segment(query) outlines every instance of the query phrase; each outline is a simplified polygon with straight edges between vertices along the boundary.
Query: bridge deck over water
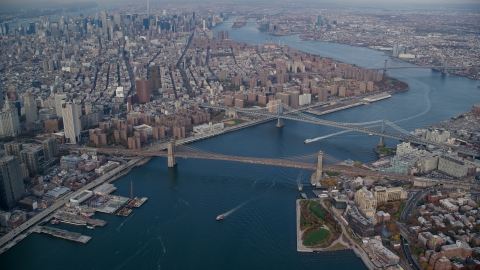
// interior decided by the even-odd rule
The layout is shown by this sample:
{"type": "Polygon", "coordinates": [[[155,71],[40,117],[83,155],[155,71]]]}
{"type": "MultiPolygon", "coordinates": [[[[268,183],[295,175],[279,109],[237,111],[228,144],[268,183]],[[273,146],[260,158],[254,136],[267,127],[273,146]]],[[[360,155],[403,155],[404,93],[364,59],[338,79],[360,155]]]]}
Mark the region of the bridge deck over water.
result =
{"type": "MultiPolygon", "coordinates": [[[[175,157],[182,158],[190,158],[205,159],[229,161],[263,165],[278,166],[311,170],[315,170],[318,168],[318,164],[293,160],[291,160],[287,157],[283,159],[277,158],[264,158],[240,156],[226,155],[222,154],[206,153],[175,152],[175,157]]],[[[324,171],[329,171],[336,172],[348,175],[356,175],[393,178],[400,180],[412,180],[413,176],[402,175],[390,173],[374,171],[366,169],[345,165],[338,164],[334,165],[322,165],[324,171]]],[[[137,150],[131,150],[104,148],[95,149],[98,153],[109,154],[121,154],[127,156],[169,157],[169,152],[160,150],[153,151],[149,151],[149,149],[137,150]]],[[[308,155],[304,155],[311,158],[318,153],[316,153],[308,155]]],[[[327,159],[335,159],[330,157],[326,155],[327,159]]]]}

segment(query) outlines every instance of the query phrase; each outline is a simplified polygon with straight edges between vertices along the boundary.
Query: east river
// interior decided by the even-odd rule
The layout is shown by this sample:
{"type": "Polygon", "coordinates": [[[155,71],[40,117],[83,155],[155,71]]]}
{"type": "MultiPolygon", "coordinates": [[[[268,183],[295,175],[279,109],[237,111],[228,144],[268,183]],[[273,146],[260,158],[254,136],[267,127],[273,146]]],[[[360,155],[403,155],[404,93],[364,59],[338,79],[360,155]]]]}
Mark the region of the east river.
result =
{"type": "MultiPolygon", "coordinates": [[[[0,269],[235,269],[367,269],[351,250],[316,254],[301,254],[296,251],[295,199],[299,196],[296,180],[299,176],[303,185],[308,186],[311,171],[219,161],[188,159],[179,159],[176,168],[168,169],[166,158],[156,158],[113,183],[118,187],[117,195],[129,196],[130,181],[133,181],[134,196],[147,196],[147,203],[127,218],[101,214],[94,217],[108,221],[107,226],[93,230],[69,225],[57,225],[59,227],[94,237],[88,244],[80,244],[45,235],[33,234],[2,255],[0,259],[0,269]],[[242,206],[222,221],[215,221],[216,216],[241,205],[242,206]]],[[[409,83],[411,90],[393,96],[389,99],[331,114],[322,118],[343,122],[362,122],[385,118],[408,130],[430,125],[469,110],[473,104],[480,102],[479,82],[426,69],[404,69],[390,72],[390,75],[409,83]]],[[[283,128],[276,128],[274,121],[195,143],[190,146],[217,153],[261,157],[286,157],[312,153],[320,150],[339,159],[349,159],[367,162],[377,158],[372,150],[378,142],[378,137],[352,132],[346,133],[305,145],[303,140],[335,133],[338,129],[299,122],[287,121],[283,128]]],[[[285,37],[285,44],[297,49],[368,68],[381,67],[387,56],[373,50],[331,43],[302,41],[297,36],[285,37]]],[[[259,32],[251,22],[239,30],[230,30],[231,20],[213,29],[214,33],[220,30],[228,30],[231,39],[258,45],[272,38],[276,43],[279,39],[259,32]]],[[[390,61],[390,66],[403,66],[408,64],[390,61]]],[[[387,139],[387,144],[393,146],[397,141],[387,139]]]]}

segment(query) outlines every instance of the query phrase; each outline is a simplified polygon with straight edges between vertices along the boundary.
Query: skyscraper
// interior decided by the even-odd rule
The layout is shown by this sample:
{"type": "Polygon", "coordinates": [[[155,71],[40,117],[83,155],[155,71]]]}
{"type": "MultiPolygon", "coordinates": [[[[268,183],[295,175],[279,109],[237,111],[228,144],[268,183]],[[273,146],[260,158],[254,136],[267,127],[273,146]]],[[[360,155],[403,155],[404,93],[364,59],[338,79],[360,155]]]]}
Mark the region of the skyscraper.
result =
{"type": "Polygon", "coordinates": [[[150,9],[149,0],[147,0],[147,16],[150,16],[150,9]]]}
{"type": "Polygon", "coordinates": [[[55,108],[56,114],[57,116],[62,117],[62,104],[68,99],[68,95],[65,93],[59,93],[55,94],[55,108]]]}
{"type": "Polygon", "coordinates": [[[317,17],[317,21],[316,25],[318,26],[322,26],[323,24],[323,20],[321,15],[318,15],[317,17]]]}
{"type": "Polygon", "coordinates": [[[398,56],[400,53],[400,48],[398,43],[394,43],[393,46],[392,52],[392,56],[397,57],[398,57],[398,56]]]}
{"type": "Polygon", "coordinates": [[[44,156],[44,160],[47,161],[57,156],[59,152],[58,147],[58,143],[56,138],[54,137],[52,137],[43,141],[42,142],[44,156]]]}
{"type": "Polygon", "coordinates": [[[102,27],[104,35],[106,33],[108,25],[107,22],[107,16],[105,11],[101,11],[103,12],[100,12],[100,19],[102,23],[102,27]]]}
{"type": "Polygon", "coordinates": [[[80,140],[80,136],[81,126],[79,117],[78,112],[77,104],[70,101],[62,104],[62,111],[66,141],[66,143],[71,144],[76,144],[80,140]]]}
{"type": "Polygon", "coordinates": [[[150,93],[149,84],[148,80],[144,79],[140,79],[142,80],[136,80],[135,85],[135,90],[137,94],[139,103],[146,103],[150,102],[150,93]]]}
{"type": "Polygon", "coordinates": [[[21,174],[19,158],[12,156],[8,156],[0,158],[0,208],[6,209],[13,208],[25,193],[22,174],[21,174]]]}
{"type": "Polygon", "coordinates": [[[24,103],[26,118],[26,123],[29,124],[34,122],[37,120],[38,116],[36,103],[33,97],[30,92],[31,91],[27,91],[25,95],[24,103]]]}
{"type": "Polygon", "coordinates": [[[15,136],[19,133],[20,129],[20,125],[18,113],[16,106],[12,106],[8,98],[9,97],[5,97],[5,102],[4,107],[0,112],[0,136],[15,136]]]}

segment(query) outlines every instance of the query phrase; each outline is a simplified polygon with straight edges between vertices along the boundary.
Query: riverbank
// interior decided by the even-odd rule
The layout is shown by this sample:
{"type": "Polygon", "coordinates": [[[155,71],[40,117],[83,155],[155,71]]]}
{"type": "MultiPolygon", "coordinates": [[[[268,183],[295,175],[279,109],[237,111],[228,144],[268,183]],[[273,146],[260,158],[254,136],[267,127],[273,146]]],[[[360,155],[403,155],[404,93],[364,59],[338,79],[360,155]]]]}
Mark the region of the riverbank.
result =
{"type": "MultiPolygon", "coordinates": [[[[340,44],[345,45],[362,48],[366,48],[380,52],[384,52],[383,50],[377,49],[371,45],[367,45],[363,44],[361,45],[354,43],[340,42],[329,40],[319,40],[306,37],[301,34],[291,34],[283,36],[293,36],[298,35],[301,40],[306,41],[319,42],[323,42],[335,44],[340,44]]],[[[397,57],[393,57],[391,54],[386,54],[391,60],[402,63],[414,65],[420,67],[422,67],[422,65],[415,62],[407,61],[397,57]]],[[[480,80],[480,76],[479,78],[473,78],[464,74],[452,72],[448,73],[454,75],[455,75],[474,80],[480,80]]],[[[431,69],[440,72],[442,71],[439,69],[435,69],[431,69]]],[[[271,35],[273,34],[268,34],[271,35]]]]}
{"type": "Polygon", "coordinates": [[[23,235],[29,235],[31,230],[40,222],[41,222],[48,216],[52,214],[66,203],[73,197],[77,195],[84,190],[90,190],[104,183],[110,183],[124,176],[130,172],[132,167],[140,166],[146,163],[150,160],[150,157],[145,157],[141,158],[136,158],[118,167],[106,174],[99,177],[75,192],[70,193],[58,200],[54,204],[26,221],[7,234],[0,238],[0,255],[8,250],[24,239],[23,235]]]}

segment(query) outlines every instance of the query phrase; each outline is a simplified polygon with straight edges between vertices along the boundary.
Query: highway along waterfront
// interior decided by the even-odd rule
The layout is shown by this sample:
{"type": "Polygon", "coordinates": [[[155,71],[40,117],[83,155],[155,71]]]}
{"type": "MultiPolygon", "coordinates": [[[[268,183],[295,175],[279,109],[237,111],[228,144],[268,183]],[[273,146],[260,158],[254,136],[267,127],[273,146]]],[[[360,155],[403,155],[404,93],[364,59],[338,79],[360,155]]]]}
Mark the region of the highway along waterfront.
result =
{"type": "MultiPolygon", "coordinates": [[[[93,237],[87,244],[75,243],[43,234],[32,234],[0,257],[0,269],[229,269],[366,269],[362,261],[349,251],[303,254],[296,251],[295,199],[299,196],[296,178],[300,174],[306,176],[299,180],[308,194],[310,171],[298,169],[210,160],[179,159],[176,168],[168,169],[166,158],[158,157],[140,167],[134,168],[131,173],[114,182],[119,195],[128,196],[132,180],[135,188],[133,196],[145,196],[150,200],[128,218],[99,214],[94,217],[109,222],[105,227],[93,230],[59,223],[58,228],[93,237]],[[215,217],[247,201],[245,205],[218,222],[215,217]]],[[[474,103],[479,103],[478,82],[461,77],[445,75],[435,71],[407,69],[391,71],[390,75],[409,83],[410,90],[366,106],[360,106],[319,117],[329,120],[343,122],[362,122],[385,118],[408,130],[430,125],[469,110],[474,103]]],[[[192,146],[213,152],[239,156],[282,157],[309,154],[320,150],[339,159],[349,159],[365,162],[377,159],[373,150],[380,138],[366,134],[351,132],[306,144],[304,139],[324,136],[341,130],[334,128],[286,120],[284,128],[276,128],[273,121],[193,143],[192,146]]],[[[381,67],[386,57],[381,52],[338,44],[302,41],[297,36],[285,37],[285,45],[363,67],[381,67]]],[[[213,29],[213,33],[226,29],[234,40],[260,44],[271,38],[278,41],[278,37],[272,37],[259,32],[253,24],[248,23],[243,28],[232,30],[233,17],[227,22],[213,29]]],[[[387,144],[393,146],[397,141],[387,139],[387,144]]],[[[390,61],[391,66],[407,64],[390,61]]]]}

